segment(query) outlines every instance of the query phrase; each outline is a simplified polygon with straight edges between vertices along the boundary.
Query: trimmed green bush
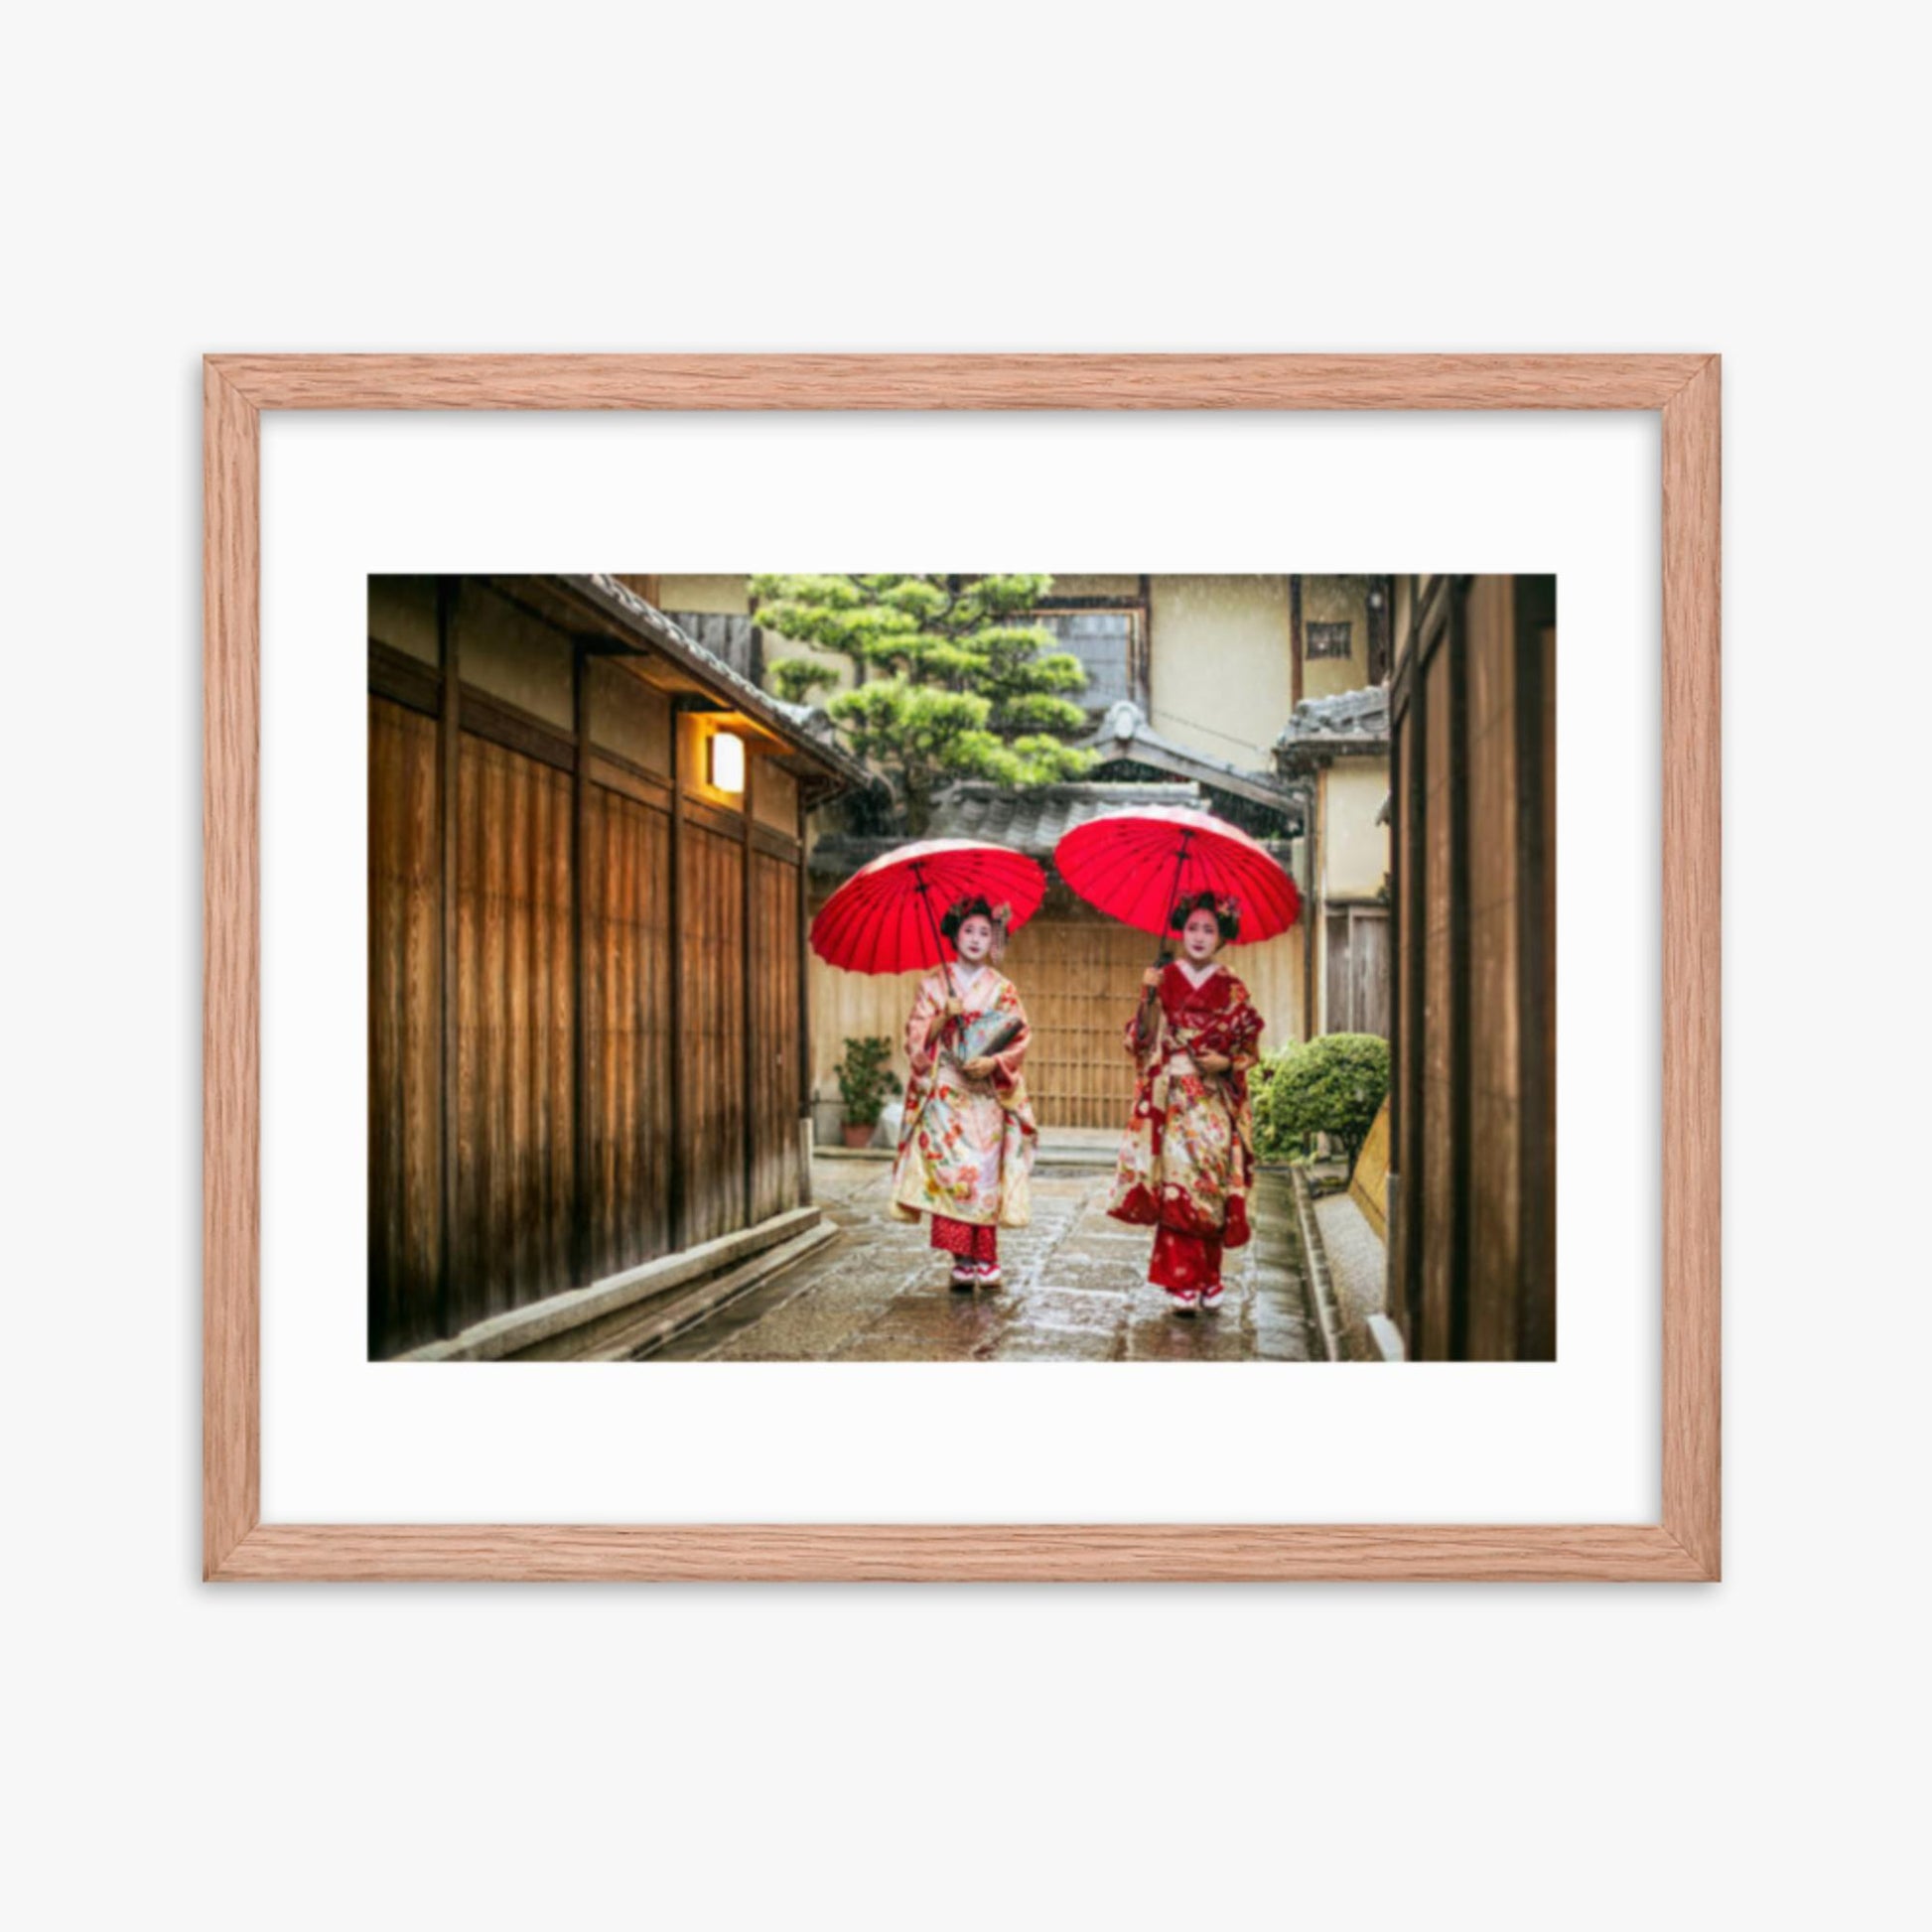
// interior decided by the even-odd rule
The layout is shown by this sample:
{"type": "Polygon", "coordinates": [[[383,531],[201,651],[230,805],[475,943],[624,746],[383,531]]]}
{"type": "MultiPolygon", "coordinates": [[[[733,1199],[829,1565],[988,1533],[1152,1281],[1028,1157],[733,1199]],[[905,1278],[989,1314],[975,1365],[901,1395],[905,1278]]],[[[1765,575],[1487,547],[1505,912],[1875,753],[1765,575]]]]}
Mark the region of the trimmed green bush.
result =
{"type": "Polygon", "coordinates": [[[1340,1144],[1351,1166],[1390,1087],[1389,1042],[1374,1035],[1332,1034],[1291,1047],[1264,1060],[1255,1072],[1253,1102],[1257,1155],[1277,1159],[1307,1154],[1316,1133],[1325,1134],[1340,1144]]]}

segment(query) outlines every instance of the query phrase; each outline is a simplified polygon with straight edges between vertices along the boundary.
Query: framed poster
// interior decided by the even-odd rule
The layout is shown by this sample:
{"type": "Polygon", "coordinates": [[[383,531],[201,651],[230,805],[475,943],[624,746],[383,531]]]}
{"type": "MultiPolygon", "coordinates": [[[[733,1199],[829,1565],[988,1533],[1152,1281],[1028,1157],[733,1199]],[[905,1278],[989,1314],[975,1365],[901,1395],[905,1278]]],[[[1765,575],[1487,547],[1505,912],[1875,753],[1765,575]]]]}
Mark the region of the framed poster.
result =
{"type": "Polygon", "coordinates": [[[1718,368],[1716,357],[210,356],[207,364],[206,1572],[210,1578],[1711,1579],[1719,1573],[1718,368]],[[852,892],[909,866],[904,955],[882,949],[891,900],[839,928],[852,892]],[[1006,854],[1020,870],[927,892],[938,849],[1006,854]],[[1079,857],[1138,828],[1157,841],[1102,875],[1079,857]],[[1591,724],[1560,728],[1575,687],[1591,724]]]}

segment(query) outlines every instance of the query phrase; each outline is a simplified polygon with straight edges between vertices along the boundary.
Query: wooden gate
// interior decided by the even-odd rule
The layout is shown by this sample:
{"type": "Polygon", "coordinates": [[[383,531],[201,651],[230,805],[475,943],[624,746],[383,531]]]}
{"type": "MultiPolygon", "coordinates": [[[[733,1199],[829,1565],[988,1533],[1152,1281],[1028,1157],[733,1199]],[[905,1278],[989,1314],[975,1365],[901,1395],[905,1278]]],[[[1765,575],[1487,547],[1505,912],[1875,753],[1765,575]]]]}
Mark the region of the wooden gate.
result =
{"type": "Polygon", "coordinates": [[[1115,921],[1070,919],[1063,921],[1035,920],[1013,937],[1005,967],[1021,988],[1034,1034],[1026,1065],[1027,1086],[1042,1129],[1119,1129],[1125,1121],[1134,1093],[1133,1065],[1122,1045],[1122,1030],[1135,1010],[1141,977],[1153,957],[1156,941],[1115,921]]]}

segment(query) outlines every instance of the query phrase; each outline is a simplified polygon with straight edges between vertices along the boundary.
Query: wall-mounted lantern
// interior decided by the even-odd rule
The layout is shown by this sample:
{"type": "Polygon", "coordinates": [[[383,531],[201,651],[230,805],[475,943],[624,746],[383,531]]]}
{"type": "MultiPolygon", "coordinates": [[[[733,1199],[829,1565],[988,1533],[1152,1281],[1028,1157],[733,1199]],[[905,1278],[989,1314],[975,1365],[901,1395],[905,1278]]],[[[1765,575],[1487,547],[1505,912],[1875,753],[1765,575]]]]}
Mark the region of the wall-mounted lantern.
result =
{"type": "Polygon", "coordinates": [[[719,731],[712,734],[707,741],[708,780],[713,789],[729,793],[743,794],[746,783],[746,743],[742,737],[728,731],[719,731]]]}

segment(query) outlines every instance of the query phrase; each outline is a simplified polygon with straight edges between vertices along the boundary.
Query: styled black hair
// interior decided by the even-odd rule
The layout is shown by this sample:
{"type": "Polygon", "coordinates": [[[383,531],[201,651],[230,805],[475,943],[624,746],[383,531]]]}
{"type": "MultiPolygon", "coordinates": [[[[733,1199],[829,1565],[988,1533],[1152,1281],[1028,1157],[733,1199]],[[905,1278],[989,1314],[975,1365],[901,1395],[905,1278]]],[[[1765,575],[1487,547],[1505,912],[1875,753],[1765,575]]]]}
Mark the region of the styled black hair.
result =
{"type": "Polygon", "coordinates": [[[996,927],[996,936],[1002,923],[994,908],[984,897],[967,897],[954,901],[946,910],[940,921],[941,934],[949,942],[955,941],[960,928],[970,916],[983,916],[996,927]]]}
{"type": "Polygon", "coordinates": [[[1209,890],[1182,898],[1174,905],[1170,917],[1170,927],[1177,933],[1183,930],[1188,918],[1194,910],[1205,909],[1213,913],[1216,919],[1222,943],[1229,943],[1237,938],[1240,927],[1240,912],[1238,904],[1232,897],[1217,895],[1209,890]]]}

